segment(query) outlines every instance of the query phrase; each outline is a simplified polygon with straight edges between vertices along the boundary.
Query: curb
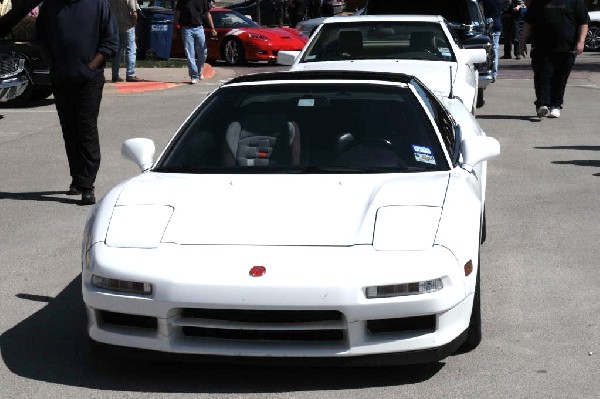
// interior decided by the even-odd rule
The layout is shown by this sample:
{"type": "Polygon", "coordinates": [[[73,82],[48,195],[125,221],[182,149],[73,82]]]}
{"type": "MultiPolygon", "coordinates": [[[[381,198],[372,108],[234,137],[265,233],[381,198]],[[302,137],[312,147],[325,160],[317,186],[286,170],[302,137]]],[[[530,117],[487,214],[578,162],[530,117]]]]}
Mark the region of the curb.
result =
{"type": "MultiPolygon", "coordinates": [[[[108,82],[104,90],[105,93],[115,93],[122,94],[147,92],[151,91],[164,90],[180,86],[189,84],[189,78],[185,78],[187,75],[187,68],[138,68],[142,75],[143,81],[139,82],[121,82],[113,83],[109,81],[111,73],[110,69],[105,69],[105,76],[108,82]]],[[[205,63],[202,70],[203,80],[211,79],[215,77],[216,73],[213,67],[209,64],[205,63]]]]}

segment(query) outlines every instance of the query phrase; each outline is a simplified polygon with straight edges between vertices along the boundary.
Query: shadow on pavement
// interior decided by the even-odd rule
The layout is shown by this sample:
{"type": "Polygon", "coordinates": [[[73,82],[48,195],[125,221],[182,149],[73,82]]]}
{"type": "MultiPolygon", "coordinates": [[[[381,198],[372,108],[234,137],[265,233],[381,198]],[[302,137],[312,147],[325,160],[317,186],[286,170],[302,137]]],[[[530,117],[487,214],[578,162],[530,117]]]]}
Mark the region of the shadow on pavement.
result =
{"type": "Polygon", "coordinates": [[[478,115],[477,114],[476,119],[482,119],[487,120],[485,119],[494,120],[520,120],[538,123],[542,120],[539,117],[535,116],[512,115],[478,115]]]}
{"type": "Polygon", "coordinates": [[[37,301],[49,301],[46,306],[0,336],[0,349],[3,360],[9,370],[19,376],[30,379],[58,384],[105,390],[169,393],[247,393],[353,389],[411,384],[424,381],[435,375],[445,365],[441,363],[423,366],[372,368],[321,368],[249,367],[230,365],[203,365],[184,362],[168,362],[125,360],[99,354],[89,344],[86,331],[86,316],[81,294],[81,276],[77,276],[55,299],[29,294],[18,294],[18,298],[37,301]]]}
{"type": "Polygon", "coordinates": [[[0,200],[5,199],[17,200],[32,201],[52,202],[56,202],[70,204],[75,204],[79,203],[80,196],[73,196],[73,198],[57,197],[53,195],[65,195],[67,191],[44,191],[40,192],[24,192],[20,193],[0,192],[0,200]]]}

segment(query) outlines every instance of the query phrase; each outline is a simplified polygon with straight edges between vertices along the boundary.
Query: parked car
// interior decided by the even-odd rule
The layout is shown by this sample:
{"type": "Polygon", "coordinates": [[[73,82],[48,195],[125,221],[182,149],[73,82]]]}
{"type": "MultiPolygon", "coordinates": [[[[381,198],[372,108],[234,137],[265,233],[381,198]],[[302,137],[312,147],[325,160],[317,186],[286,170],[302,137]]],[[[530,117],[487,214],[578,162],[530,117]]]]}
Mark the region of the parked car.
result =
{"type": "Polygon", "coordinates": [[[474,65],[486,60],[486,52],[481,49],[462,49],[454,40],[448,24],[441,16],[368,15],[342,18],[330,18],[323,22],[309,41],[302,52],[279,52],[278,63],[291,66],[291,70],[357,70],[406,73],[417,77],[437,94],[444,97],[456,96],[475,114],[478,89],[478,73],[474,65]]]}
{"type": "Polygon", "coordinates": [[[600,51],[600,11],[590,11],[589,14],[590,18],[590,22],[588,28],[588,33],[585,42],[585,49],[588,51],[600,51]]]}
{"type": "Polygon", "coordinates": [[[0,52],[0,102],[5,102],[13,100],[21,96],[30,84],[25,71],[25,59],[13,53],[4,53],[0,52]]]}
{"type": "MultiPolygon", "coordinates": [[[[276,62],[278,52],[282,50],[301,50],[307,41],[307,37],[295,29],[284,27],[263,27],[236,11],[223,8],[212,8],[210,12],[218,35],[214,38],[205,24],[205,34],[207,45],[207,58],[212,61],[223,60],[230,65],[238,65],[250,61],[261,61],[276,62]]],[[[171,51],[173,57],[185,58],[180,35],[175,35],[171,51]]]]}
{"type": "Polygon", "coordinates": [[[477,106],[480,107],[484,105],[484,91],[487,86],[494,81],[492,73],[494,60],[494,54],[490,34],[491,22],[485,22],[478,0],[368,0],[366,6],[366,14],[372,15],[381,14],[406,14],[429,15],[442,15],[449,23],[457,37],[457,41],[463,48],[482,48],[486,50],[487,60],[477,65],[479,76],[479,88],[477,106]]]}
{"type": "MultiPolygon", "coordinates": [[[[282,8],[276,6],[281,2],[285,3],[285,1],[269,0],[260,0],[260,20],[257,11],[256,0],[247,0],[236,4],[227,5],[227,8],[232,9],[249,16],[255,21],[265,26],[280,25],[281,20],[285,24],[290,24],[289,14],[282,10],[282,8]]],[[[345,7],[345,1],[334,1],[334,14],[338,14],[344,11],[345,7]]],[[[306,4],[307,11],[309,0],[305,0],[306,4]]]]}
{"type": "MultiPolygon", "coordinates": [[[[313,18],[302,21],[298,23],[294,28],[302,32],[305,36],[309,37],[315,32],[317,27],[326,19],[330,17],[319,17],[317,18],[313,18]]],[[[350,15],[364,15],[364,7],[350,15]]],[[[338,15],[341,16],[348,16],[346,15],[338,15]]]]}
{"type": "Polygon", "coordinates": [[[165,352],[247,358],[337,360],[347,364],[392,360],[398,362],[436,362],[460,348],[473,349],[481,341],[480,274],[480,245],[485,237],[486,160],[500,153],[498,141],[485,135],[468,109],[457,99],[437,97],[415,78],[400,74],[353,71],[304,71],[254,74],[235,78],[216,89],[189,116],[156,161],[154,142],[139,137],[124,142],[121,152],[139,166],[143,173],[112,188],[90,212],[84,231],[82,253],[82,290],[88,318],[87,330],[93,342],[165,352]]]}
{"type": "Polygon", "coordinates": [[[27,17],[17,24],[7,36],[0,38],[0,101],[5,101],[11,105],[18,106],[24,105],[31,101],[44,99],[52,94],[49,66],[43,61],[41,48],[34,40],[34,29],[35,17],[27,17]]]}

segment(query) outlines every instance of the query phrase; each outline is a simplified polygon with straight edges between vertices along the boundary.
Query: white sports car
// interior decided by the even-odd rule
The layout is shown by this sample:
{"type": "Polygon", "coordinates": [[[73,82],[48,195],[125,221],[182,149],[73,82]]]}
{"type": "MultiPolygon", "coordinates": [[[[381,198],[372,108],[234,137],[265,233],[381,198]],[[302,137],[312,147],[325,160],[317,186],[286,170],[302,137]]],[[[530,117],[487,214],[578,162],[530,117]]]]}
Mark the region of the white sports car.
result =
{"type": "Polygon", "coordinates": [[[479,248],[485,233],[484,207],[487,159],[499,154],[499,142],[485,135],[462,102],[452,98],[440,100],[415,78],[399,74],[338,71],[264,73],[236,78],[212,92],[184,123],[155,162],[153,141],[136,137],[123,143],[123,154],[138,164],[143,173],[112,188],[91,211],[84,233],[82,259],[83,298],[87,309],[89,337],[101,343],[166,352],[253,358],[334,359],[355,365],[381,355],[396,362],[433,362],[449,355],[462,344],[473,349],[481,339],[479,292],[479,248]]]}
{"type": "Polygon", "coordinates": [[[477,103],[478,84],[479,76],[474,64],[485,62],[486,54],[484,49],[464,49],[458,45],[446,21],[440,16],[404,16],[379,15],[375,16],[353,16],[342,18],[330,18],[324,21],[312,36],[302,51],[279,51],[278,56],[278,63],[282,65],[290,65],[292,70],[357,70],[404,73],[416,76],[438,95],[447,96],[451,93],[462,100],[466,107],[474,113],[477,107],[483,105],[477,103]]]}

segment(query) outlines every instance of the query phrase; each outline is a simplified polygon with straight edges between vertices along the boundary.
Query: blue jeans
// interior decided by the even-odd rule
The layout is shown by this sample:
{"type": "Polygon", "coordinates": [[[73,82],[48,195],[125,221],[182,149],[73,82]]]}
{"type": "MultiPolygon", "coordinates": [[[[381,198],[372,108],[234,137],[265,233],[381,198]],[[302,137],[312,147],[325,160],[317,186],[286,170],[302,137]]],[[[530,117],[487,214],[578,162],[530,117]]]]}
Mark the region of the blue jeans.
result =
{"type": "Polygon", "coordinates": [[[126,75],[128,77],[135,76],[136,50],[136,46],[135,37],[136,39],[135,26],[126,31],[119,33],[119,48],[112,60],[112,79],[115,80],[119,77],[119,67],[121,54],[123,51],[125,55],[126,75]]]}
{"type": "Polygon", "coordinates": [[[206,44],[203,26],[195,27],[190,27],[182,26],[181,28],[182,40],[188,64],[188,73],[191,79],[199,78],[206,58],[206,44]]]}
{"type": "Polygon", "coordinates": [[[498,71],[499,53],[499,41],[501,33],[500,31],[496,32],[492,32],[491,36],[492,42],[492,48],[494,53],[494,57],[492,71],[492,75],[494,79],[496,79],[498,71]]]}

